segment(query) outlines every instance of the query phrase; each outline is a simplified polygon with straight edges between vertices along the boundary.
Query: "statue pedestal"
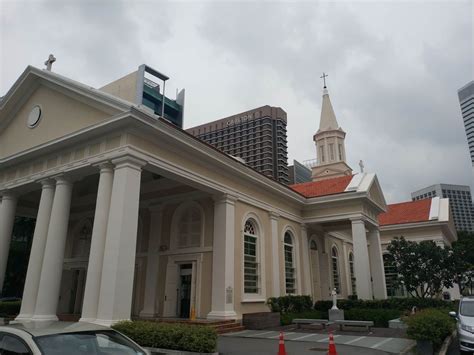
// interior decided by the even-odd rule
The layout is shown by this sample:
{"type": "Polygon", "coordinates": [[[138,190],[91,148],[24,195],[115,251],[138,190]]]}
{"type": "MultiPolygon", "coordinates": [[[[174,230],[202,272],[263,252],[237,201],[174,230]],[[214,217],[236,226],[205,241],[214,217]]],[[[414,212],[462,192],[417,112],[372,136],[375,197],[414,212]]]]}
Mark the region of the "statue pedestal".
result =
{"type": "Polygon", "coordinates": [[[344,311],[339,309],[330,309],[328,312],[329,317],[329,321],[344,320],[344,311]]]}

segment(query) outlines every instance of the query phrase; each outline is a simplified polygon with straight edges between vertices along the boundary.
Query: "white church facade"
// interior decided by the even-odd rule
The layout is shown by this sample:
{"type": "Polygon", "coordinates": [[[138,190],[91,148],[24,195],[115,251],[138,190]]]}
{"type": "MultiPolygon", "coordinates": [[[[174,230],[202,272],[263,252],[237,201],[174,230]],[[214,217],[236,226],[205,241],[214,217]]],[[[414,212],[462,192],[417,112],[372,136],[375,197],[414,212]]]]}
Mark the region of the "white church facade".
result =
{"type": "MultiPolygon", "coordinates": [[[[384,238],[398,228],[418,228],[398,222],[381,226],[378,216],[387,212],[387,206],[376,175],[372,173],[353,174],[346,162],[344,141],[345,132],[338,126],[327,90],[323,94],[320,128],[314,137],[319,161],[313,169],[313,182],[288,187],[272,180],[162,119],[127,96],[127,88],[136,84],[119,82],[112,86],[113,94],[90,87],[46,70],[28,67],[0,102],[0,294],[2,288],[15,215],[36,218],[36,223],[19,319],[52,320],[61,314],[74,314],[84,320],[108,325],[132,317],[188,317],[193,308],[198,318],[219,319],[240,319],[244,313],[268,311],[265,301],[270,297],[291,294],[311,295],[314,300],[328,299],[334,287],[342,299],[356,293],[360,299],[387,298],[382,250],[384,238]]],[[[455,238],[449,213],[441,218],[439,211],[424,222],[438,225],[436,237],[448,244],[455,238]]],[[[430,239],[425,227],[423,237],[430,239]]]]}

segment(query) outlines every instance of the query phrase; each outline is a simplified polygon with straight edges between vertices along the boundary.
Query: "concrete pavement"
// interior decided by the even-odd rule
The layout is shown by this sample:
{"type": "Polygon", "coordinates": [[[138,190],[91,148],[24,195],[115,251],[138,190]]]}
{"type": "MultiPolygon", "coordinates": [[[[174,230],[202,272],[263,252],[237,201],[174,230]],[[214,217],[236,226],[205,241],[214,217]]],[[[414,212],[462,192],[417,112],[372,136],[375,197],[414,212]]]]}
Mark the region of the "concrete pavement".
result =
{"type": "MultiPolygon", "coordinates": [[[[334,340],[337,347],[350,347],[351,349],[355,347],[362,348],[364,354],[368,354],[368,349],[385,353],[398,354],[413,346],[416,343],[412,340],[403,338],[379,337],[360,335],[341,335],[335,334],[334,340]]],[[[328,334],[324,334],[296,332],[285,332],[285,342],[287,349],[294,346],[300,348],[308,348],[308,345],[293,345],[300,343],[309,343],[314,344],[312,354],[319,348],[324,349],[323,351],[327,351],[328,341],[328,334]]],[[[263,339],[271,341],[275,344],[278,344],[279,331],[251,330],[245,330],[240,332],[226,334],[221,337],[225,339],[232,338],[237,340],[250,339],[263,339]]]]}

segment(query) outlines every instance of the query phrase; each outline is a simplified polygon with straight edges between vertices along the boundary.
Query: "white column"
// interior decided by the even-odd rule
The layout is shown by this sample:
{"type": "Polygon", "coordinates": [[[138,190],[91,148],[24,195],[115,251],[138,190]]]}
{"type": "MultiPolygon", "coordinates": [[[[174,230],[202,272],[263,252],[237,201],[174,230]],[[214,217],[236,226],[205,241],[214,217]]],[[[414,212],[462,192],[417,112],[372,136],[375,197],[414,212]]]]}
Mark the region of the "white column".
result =
{"type": "Polygon", "coordinates": [[[304,279],[304,286],[302,289],[302,293],[305,295],[309,295],[313,297],[311,290],[312,290],[311,283],[311,266],[309,252],[309,242],[307,232],[307,228],[305,224],[301,224],[301,240],[302,246],[301,244],[302,260],[302,272],[304,279]]]}
{"type": "Polygon", "coordinates": [[[159,259],[158,255],[161,238],[161,233],[163,209],[162,206],[154,206],[149,208],[150,212],[150,221],[151,221],[149,234],[147,259],[145,287],[144,306],[140,314],[141,317],[145,317],[152,318],[157,316],[156,311],[156,303],[159,268],[159,259]]]}
{"type": "Polygon", "coordinates": [[[21,305],[20,313],[15,320],[29,320],[33,316],[35,309],[42,268],[47,237],[53,202],[55,190],[55,185],[53,180],[45,180],[41,182],[42,186],[41,196],[37,216],[27,271],[21,305]]]}
{"type": "Polygon", "coordinates": [[[99,165],[100,173],[96,203],[93,230],[92,229],[91,244],[83,302],[82,313],[80,321],[87,322],[93,322],[97,317],[97,311],[101,281],[103,261],[108,220],[111,200],[112,188],[114,176],[113,165],[106,163],[99,165]]]}
{"type": "Polygon", "coordinates": [[[98,307],[96,323],[108,326],[118,321],[130,319],[131,313],[134,277],[138,220],[140,190],[141,168],[145,163],[130,156],[112,161],[116,165],[114,175],[104,254],[98,307]]]}
{"type": "Polygon", "coordinates": [[[5,277],[6,270],[10,245],[12,235],[16,209],[17,203],[17,197],[10,191],[2,191],[2,197],[0,207],[0,296],[2,293],[3,285],[5,277]]]}
{"type": "Polygon", "coordinates": [[[373,286],[374,297],[377,299],[387,299],[386,284],[384,268],[383,257],[381,246],[379,230],[378,229],[374,229],[369,232],[369,248],[370,264],[373,286]]]}
{"type": "Polygon", "coordinates": [[[367,243],[366,230],[364,221],[360,219],[356,220],[352,220],[352,232],[354,256],[354,266],[356,282],[356,289],[358,298],[367,300],[372,298],[371,278],[369,261],[369,257],[367,243]]]}
{"type": "Polygon", "coordinates": [[[269,212],[270,217],[271,229],[271,235],[272,257],[272,277],[273,281],[272,288],[272,297],[281,297],[280,274],[280,263],[279,242],[280,240],[278,230],[278,219],[279,215],[274,212],[269,212]]]}
{"type": "Polygon", "coordinates": [[[32,320],[58,320],[56,314],[59,297],[65,247],[67,235],[73,183],[62,176],[56,178],[56,188],[53,201],[42,267],[35,310],[32,320]]]}
{"type": "Polygon", "coordinates": [[[213,260],[212,269],[212,298],[211,311],[206,317],[210,319],[235,319],[237,316],[234,310],[234,267],[235,219],[235,198],[228,195],[224,195],[215,199],[214,210],[213,260]]]}

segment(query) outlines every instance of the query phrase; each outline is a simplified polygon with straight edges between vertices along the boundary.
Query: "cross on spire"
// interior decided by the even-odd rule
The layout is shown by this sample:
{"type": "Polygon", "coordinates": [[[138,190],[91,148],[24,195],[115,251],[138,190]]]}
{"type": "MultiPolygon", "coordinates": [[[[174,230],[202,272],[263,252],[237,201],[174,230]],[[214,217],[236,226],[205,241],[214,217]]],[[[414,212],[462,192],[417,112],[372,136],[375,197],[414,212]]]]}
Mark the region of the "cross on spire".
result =
{"type": "Polygon", "coordinates": [[[328,75],[323,72],[323,74],[320,78],[324,79],[323,80],[324,86],[323,88],[326,88],[326,77],[328,77],[328,75]]]}

